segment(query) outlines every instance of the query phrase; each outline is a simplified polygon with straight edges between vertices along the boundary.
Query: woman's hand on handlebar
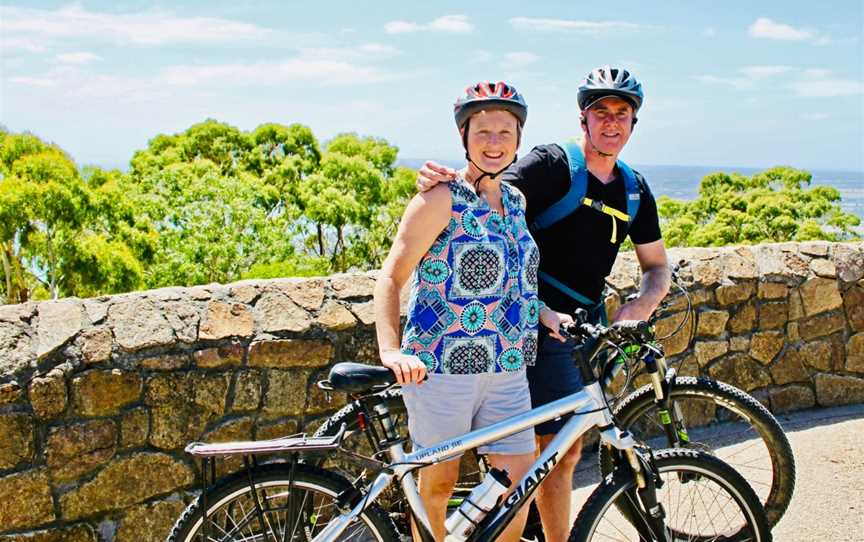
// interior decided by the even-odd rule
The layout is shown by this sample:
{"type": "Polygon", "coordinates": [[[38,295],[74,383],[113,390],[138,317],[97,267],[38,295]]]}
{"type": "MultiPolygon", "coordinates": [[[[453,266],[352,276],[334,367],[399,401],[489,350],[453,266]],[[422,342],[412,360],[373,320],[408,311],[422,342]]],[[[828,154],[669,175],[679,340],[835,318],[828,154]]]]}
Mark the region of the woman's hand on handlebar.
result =
{"type": "Polygon", "coordinates": [[[416,356],[405,354],[397,350],[386,351],[380,352],[380,356],[382,365],[390,369],[396,377],[397,381],[400,385],[415,383],[421,386],[426,377],[426,365],[416,356]]]}
{"type": "Polygon", "coordinates": [[[569,315],[556,312],[544,306],[541,310],[539,317],[541,323],[550,330],[549,335],[557,339],[562,342],[566,342],[566,338],[561,334],[561,326],[572,323],[574,319],[569,315]]]}

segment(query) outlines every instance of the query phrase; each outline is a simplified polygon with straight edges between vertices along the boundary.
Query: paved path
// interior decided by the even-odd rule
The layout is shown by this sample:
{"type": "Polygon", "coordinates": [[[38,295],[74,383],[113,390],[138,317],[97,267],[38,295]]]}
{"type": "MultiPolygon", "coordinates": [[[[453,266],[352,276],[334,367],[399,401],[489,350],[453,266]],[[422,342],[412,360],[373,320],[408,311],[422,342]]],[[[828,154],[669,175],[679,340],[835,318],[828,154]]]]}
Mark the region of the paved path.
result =
{"type": "MultiPolygon", "coordinates": [[[[775,542],[864,542],[864,404],[843,407],[811,410],[782,416],[778,418],[786,430],[795,454],[797,469],[796,489],[790,507],[773,532],[775,542]]],[[[573,517],[599,480],[595,454],[586,454],[575,480],[573,517]]]]}

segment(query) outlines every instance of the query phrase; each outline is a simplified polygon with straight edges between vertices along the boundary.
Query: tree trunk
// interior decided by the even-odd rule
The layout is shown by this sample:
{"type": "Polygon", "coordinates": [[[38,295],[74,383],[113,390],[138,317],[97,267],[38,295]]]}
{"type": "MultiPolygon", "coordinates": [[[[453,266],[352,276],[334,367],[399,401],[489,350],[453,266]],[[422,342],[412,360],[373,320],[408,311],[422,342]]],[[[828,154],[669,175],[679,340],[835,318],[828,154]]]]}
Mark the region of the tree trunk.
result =
{"type": "Polygon", "coordinates": [[[326,252],[325,253],[324,238],[323,227],[320,223],[316,225],[317,231],[319,250],[319,256],[321,257],[325,256],[326,252]]]}

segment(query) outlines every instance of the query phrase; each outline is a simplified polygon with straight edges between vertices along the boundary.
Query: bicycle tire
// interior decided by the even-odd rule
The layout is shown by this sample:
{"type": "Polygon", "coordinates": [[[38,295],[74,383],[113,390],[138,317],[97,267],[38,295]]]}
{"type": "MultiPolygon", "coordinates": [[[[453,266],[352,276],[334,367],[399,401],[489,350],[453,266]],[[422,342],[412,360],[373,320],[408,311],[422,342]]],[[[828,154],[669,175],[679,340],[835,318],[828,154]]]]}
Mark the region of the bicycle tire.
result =
{"type": "MultiPolygon", "coordinates": [[[[700,449],[713,453],[739,471],[755,490],[765,508],[769,524],[774,526],[788,509],[795,486],[795,464],[793,452],[785,433],[776,419],[764,406],[751,396],[731,385],[705,378],[677,377],[670,396],[685,411],[694,412],[709,424],[698,427],[687,424],[692,441],[685,447],[700,449]],[[736,440],[751,444],[723,447],[719,444],[736,440]],[[737,429],[738,433],[710,435],[710,431],[737,429]],[[714,413],[710,414],[710,403],[714,403],[714,413]],[[767,474],[769,467],[771,475],[769,482],[767,474]]],[[[642,440],[656,439],[669,445],[657,417],[654,392],[651,385],[645,385],[627,396],[615,409],[615,415],[621,428],[629,431],[642,440]]],[[[601,472],[605,475],[611,471],[611,461],[608,451],[601,447],[599,457],[601,472]]]]}
{"type": "MultiPolygon", "coordinates": [[[[669,540],[702,542],[715,541],[735,541],[770,542],[772,538],[769,525],[758,497],[741,475],[724,462],[707,453],[679,448],[655,451],[655,461],[664,483],[657,496],[665,511],[665,523],[669,540]],[[715,520],[726,522],[719,533],[707,530],[715,520]],[[713,487],[713,495],[705,496],[713,487]],[[685,491],[692,496],[682,498],[685,491]],[[716,512],[721,506],[723,514],[716,512]]],[[[629,510],[634,498],[636,482],[631,470],[625,467],[615,470],[593,491],[578,514],[570,534],[569,542],[580,542],[620,540],[643,540],[622,509],[629,510]]]]}
{"type": "MultiPolygon", "coordinates": [[[[321,519],[340,514],[335,502],[340,493],[351,488],[350,482],[333,473],[302,463],[295,465],[292,479],[291,465],[284,463],[257,466],[252,473],[259,502],[274,509],[265,511],[263,521],[256,511],[255,497],[252,493],[247,470],[238,472],[218,482],[207,494],[208,539],[223,542],[257,539],[307,542],[328,523],[321,519]],[[233,512],[239,512],[240,518],[235,517],[233,512]]],[[[398,542],[400,538],[395,526],[386,513],[377,504],[371,503],[349,527],[349,536],[361,535],[358,539],[381,542],[398,542]]],[[[203,542],[203,500],[200,495],[184,510],[168,537],[167,542],[203,542]]]]}

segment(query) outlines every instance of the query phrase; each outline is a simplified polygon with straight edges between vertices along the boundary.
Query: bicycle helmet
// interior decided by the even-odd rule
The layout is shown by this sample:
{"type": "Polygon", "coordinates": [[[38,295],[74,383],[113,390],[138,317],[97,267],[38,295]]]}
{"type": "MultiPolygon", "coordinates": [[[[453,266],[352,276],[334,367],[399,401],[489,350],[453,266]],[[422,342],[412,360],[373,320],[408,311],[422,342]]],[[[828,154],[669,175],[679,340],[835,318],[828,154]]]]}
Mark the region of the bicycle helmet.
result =
{"type": "Polygon", "coordinates": [[[464,96],[460,96],[454,105],[454,115],[457,126],[460,130],[464,127],[471,115],[479,111],[490,108],[497,109],[503,109],[513,114],[518,120],[520,130],[524,125],[527,118],[527,105],[524,99],[512,85],[500,81],[496,83],[481,82],[466,88],[464,96]]]}
{"type": "Polygon", "coordinates": [[[642,105],[644,96],[641,85],[626,69],[618,67],[613,68],[608,65],[593,69],[578,87],[577,98],[578,104],[581,110],[585,111],[598,101],[612,96],[621,98],[631,103],[634,109],[634,117],[642,105]]]}

